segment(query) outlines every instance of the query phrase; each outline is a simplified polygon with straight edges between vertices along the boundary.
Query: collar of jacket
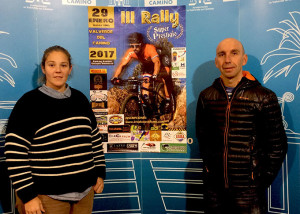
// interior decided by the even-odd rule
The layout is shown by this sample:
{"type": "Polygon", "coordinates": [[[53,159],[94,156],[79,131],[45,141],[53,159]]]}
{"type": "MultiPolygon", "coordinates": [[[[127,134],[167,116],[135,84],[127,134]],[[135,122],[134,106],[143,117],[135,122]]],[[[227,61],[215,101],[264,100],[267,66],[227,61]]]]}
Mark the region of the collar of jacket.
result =
{"type": "MultiPolygon", "coordinates": [[[[242,84],[245,85],[242,87],[247,87],[248,85],[248,87],[252,85],[252,86],[254,85],[258,85],[260,84],[254,76],[248,71],[242,71],[243,75],[242,79],[240,81],[236,87],[237,87],[242,84]],[[249,82],[248,83],[244,84],[245,82],[249,82]]],[[[221,87],[223,90],[225,87],[221,77],[220,77],[215,80],[214,85],[217,86],[221,87]]]]}
{"type": "MultiPolygon", "coordinates": [[[[249,71],[242,71],[242,73],[243,77],[244,77],[252,81],[255,81],[256,80],[254,76],[253,77],[249,71]]],[[[221,81],[222,79],[222,77],[220,76],[221,81]]]]}
{"type": "Polygon", "coordinates": [[[242,71],[243,77],[244,77],[252,81],[255,81],[256,80],[254,76],[251,75],[249,71],[242,71]]]}

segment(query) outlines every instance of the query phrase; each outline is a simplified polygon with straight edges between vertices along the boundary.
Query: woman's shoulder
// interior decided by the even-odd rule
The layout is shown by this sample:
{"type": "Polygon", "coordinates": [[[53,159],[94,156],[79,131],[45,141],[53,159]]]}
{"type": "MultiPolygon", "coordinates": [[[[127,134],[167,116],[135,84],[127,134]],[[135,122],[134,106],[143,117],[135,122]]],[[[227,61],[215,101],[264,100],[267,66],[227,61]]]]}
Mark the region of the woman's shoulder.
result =
{"type": "Polygon", "coordinates": [[[31,113],[36,113],[35,111],[36,107],[38,104],[38,102],[42,102],[42,99],[41,101],[39,93],[38,89],[34,89],[32,90],[27,92],[20,97],[22,98],[19,98],[14,107],[10,116],[10,118],[14,115],[18,115],[16,116],[20,119],[28,116],[33,114],[31,113]]]}
{"type": "Polygon", "coordinates": [[[71,91],[72,96],[73,95],[80,96],[84,96],[85,98],[85,95],[80,91],[79,90],[72,87],[70,87],[71,91]]]}
{"type": "Polygon", "coordinates": [[[17,101],[20,103],[27,102],[31,102],[37,100],[41,94],[38,89],[38,88],[31,90],[23,94],[19,100],[17,101]]]}
{"type": "Polygon", "coordinates": [[[81,99],[85,101],[88,101],[87,97],[80,91],[74,88],[70,87],[71,91],[71,94],[72,98],[77,99],[81,99]]]}

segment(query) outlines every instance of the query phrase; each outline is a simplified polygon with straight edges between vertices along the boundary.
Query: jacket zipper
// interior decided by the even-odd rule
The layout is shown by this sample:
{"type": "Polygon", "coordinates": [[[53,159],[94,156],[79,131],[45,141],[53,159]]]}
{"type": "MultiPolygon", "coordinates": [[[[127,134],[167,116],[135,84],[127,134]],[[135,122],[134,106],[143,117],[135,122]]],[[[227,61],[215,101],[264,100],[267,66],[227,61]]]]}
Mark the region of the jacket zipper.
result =
{"type": "Polygon", "coordinates": [[[221,80],[221,84],[225,92],[227,99],[228,102],[226,110],[226,123],[224,134],[224,151],[223,158],[224,170],[224,174],[225,188],[227,189],[229,188],[228,175],[228,168],[227,164],[228,158],[228,136],[229,124],[229,120],[231,108],[231,104],[234,97],[236,93],[240,87],[242,85],[237,86],[237,87],[232,95],[230,101],[228,96],[224,85],[222,81],[221,80]]]}
{"type": "Polygon", "coordinates": [[[229,188],[228,179],[227,161],[228,157],[228,136],[229,122],[229,118],[231,103],[231,101],[228,101],[228,103],[226,111],[226,125],[224,135],[224,152],[223,156],[224,170],[224,175],[225,187],[226,189],[229,188]]]}

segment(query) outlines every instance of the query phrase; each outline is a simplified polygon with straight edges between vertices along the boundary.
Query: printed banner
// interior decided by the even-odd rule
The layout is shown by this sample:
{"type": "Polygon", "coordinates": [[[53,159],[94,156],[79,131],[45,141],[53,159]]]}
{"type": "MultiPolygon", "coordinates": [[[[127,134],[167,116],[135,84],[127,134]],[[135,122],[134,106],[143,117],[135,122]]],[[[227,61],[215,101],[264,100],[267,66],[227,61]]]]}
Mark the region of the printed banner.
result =
{"type": "Polygon", "coordinates": [[[109,7],[89,6],[88,10],[89,44],[90,76],[90,99],[92,107],[96,116],[99,128],[105,140],[105,152],[150,152],[173,153],[187,153],[186,112],[186,16],[185,6],[151,7],[109,7]]]}

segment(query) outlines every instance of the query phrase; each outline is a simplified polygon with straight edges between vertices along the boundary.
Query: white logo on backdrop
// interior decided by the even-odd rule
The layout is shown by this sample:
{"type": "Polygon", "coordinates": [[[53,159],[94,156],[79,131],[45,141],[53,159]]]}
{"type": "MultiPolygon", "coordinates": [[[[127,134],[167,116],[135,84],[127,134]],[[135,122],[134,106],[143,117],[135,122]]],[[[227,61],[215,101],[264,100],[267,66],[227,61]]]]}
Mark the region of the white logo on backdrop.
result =
{"type": "Polygon", "coordinates": [[[50,8],[51,2],[50,4],[50,0],[25,0],[25,3],[28,3],[23,7],[26,9],[42,10],[45,11],[52,11],[53,9],[54,8],[50,8]]]}
{"type": "Polygon", "coordinates": [[[130,0],[109,0],[109,6],[130,6],[130,0]]]}
{"type": "Polygon", "coordinates": [[[287,134],[289,140],[289,144],[300,144],[299,141],[300,137],[300,133],[297,133],[290,128],[289,129],[288,124],[286,120],[285,119],[284,112],[286,103],[293,102],[295,97],[293,93],[289,92],[285,92],[282,97],[278,97],[278,101],[280,105],[281,103],[281,108],[283,124],[287,134]]]}
{"type": "Polygon", "coordinates": [[[189,2],[189,6],[194,6],[198,4],[196,3],[200,4],[203,3],[205,5],[212,4],[211,0],[190,0],[189,2]]]}
{"type": "Polygon", "coordinates": [[[187,8],[187,12],[207,11],[211,11],[214,10],[214,7],[212,3],[212,0],[189,0],[188,6],[187,8]]]}
{"type": "MultiPolygon", "coordinates": [[[[13,87],[15,87],[15,82],[12,76],[4,69],[0,67],[0,82],[6,81],[7,82],[13,87]]],[[[17,68],[17,65],[14,59],[10,56],[6,54],[0,52],[0,63],[3,59],[4,60],[9,62],[11,67],[16,68],[17,68]]],[[[9,34],[9,33],[2,31],[0,31],[0,34],[9,34]]],[[[1,67],[1,63],[0,65],[1,67]]]]}
{"type": "MultiPolygon", "coordinates": [[[[272,28],[267,31],[274,31],[278,33],[282,36],[277,48],[269,52],[264,55],[261,61],[261,65],[265,64],[268,60],[273,59],[275,63],[272,63],[272,66],[267,72],[264,76],[263,81],[265,83],[272,78],[276,78],[281,75],[288,76],[293,69],[300,61],[300,27],[298,23],[300,20],[300,12],[296,11],[290,13],[291,19],[287,19],[279,22],[280,24],[284,24],[282,28],[278,27],[279,28],[272,28]]],[[[299,73],[296,85],[296,90],[298,90],[300,85],[300,73],[299,73]]]]}
{"type": "Polygon", "coordinates": [[[32,3],[30,4],[36,3],[40,3],[46,5],[50,5],[50,2],[47,0],[27,0],[24,2],[28,3],[32,3]]]}
{"type": "Polygon", "coordinates": [[[62,4],[65,5],[83,6],[96,6],[96,0],[62,0],[62,4]]]}
{"type": "Polygon", "coordinates": [[[285,121],[284,112],[285,103],[289,102],[293,102],[294,100],[294,94],[290,92],[285,92],[287,93],[284,93],[282,97],[278,97],[278,101],[280,105],[281,103],[281,108],[283,123],[285,129],[289,128],[288,127],[288,124],[286,120],[285,121]]]}
{"type": "MultiPolygon", "coordinates": [[[[6,61],[8,61],[10,66],[14,68],[17,68],[17,65],[14,59],[10,56],[6,54],[2,53],[0,53],[0,82],[7,82],[13,87],[15,87],[15,82],[13,78],[5,69],[1,68],[1,62],[6,61]]],[[[0,109],[12,109],[16,102],[14,101],[0,101],[0,109]]],[[[0,122],[0,134],[4,124],[1,120],[0,122]]],[[[9,35],[9,33],[8,32],[0,31],[0,35],[2,34],[6,34],[9,35]]]]}
{"type": "Polygon", "coordinates": [[[145,7],[152,6],[157,6],[155,7],[162,6],[177,6],[177,0],[144,0],[144,3],[145,7]]]}

